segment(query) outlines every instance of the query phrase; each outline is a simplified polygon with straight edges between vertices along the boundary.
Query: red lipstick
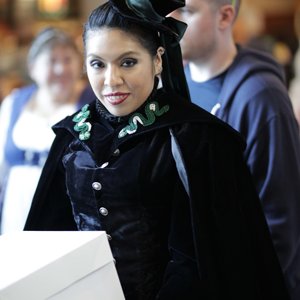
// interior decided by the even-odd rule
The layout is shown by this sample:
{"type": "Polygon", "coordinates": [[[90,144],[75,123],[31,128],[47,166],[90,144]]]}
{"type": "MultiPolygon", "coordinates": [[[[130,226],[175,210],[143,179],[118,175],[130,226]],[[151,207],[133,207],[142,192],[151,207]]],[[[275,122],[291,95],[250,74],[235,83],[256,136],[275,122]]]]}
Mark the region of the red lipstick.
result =
{"type": "Polygon", "coordinates": [[[116,93],[112,93],[106,94],[104,96],[105,100],[109,102],[110,104],[114,105],[118,105],[122,103],[127,99],[130,94],[128,93],[114,92],[116,93]]]}

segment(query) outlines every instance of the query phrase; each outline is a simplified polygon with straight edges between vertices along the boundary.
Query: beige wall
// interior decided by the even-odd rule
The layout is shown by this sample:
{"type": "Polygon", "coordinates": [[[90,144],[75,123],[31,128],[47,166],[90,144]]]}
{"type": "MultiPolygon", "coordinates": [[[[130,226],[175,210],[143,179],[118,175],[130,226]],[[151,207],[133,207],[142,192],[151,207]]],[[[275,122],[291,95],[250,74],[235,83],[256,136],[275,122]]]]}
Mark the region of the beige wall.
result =
{"type": "Polygon", "coordinates": [[[81,17],[84,19],[86,19],[91,11],[102,3],[106,2],[104,1],[106,0],[82,0],[80,1],[81,17]]]}
{"type": "Polygon", "coordinates": [[[299,0],[242,0],[242,5],[249,5],[253,6],[262,11],[266,13],[271,14],[275,13],[275,14],[279,13],[281,14],[285,12],[289,12],[293,10],[296,4],[299,3],[299,0]]]}

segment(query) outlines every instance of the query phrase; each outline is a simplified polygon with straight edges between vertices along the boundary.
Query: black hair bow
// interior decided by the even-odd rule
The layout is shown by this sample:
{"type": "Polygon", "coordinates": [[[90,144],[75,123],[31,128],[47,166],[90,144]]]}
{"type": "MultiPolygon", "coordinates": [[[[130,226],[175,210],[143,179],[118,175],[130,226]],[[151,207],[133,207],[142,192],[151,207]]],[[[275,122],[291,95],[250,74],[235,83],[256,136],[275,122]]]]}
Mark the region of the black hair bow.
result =
{"type": "Polygon", "coordinates": [[[156,0],[110,0],[110,1],[118,12],[122,15],[135,20],[136,22],[140,23],[157,30],[171,35],[179,42],[183,35],[186,29],[186,24],[182,22],[171,17],[165,17],[170,13],[176,9],[185,5],[185,0],[166,0],[162,1],[156,0]]]}

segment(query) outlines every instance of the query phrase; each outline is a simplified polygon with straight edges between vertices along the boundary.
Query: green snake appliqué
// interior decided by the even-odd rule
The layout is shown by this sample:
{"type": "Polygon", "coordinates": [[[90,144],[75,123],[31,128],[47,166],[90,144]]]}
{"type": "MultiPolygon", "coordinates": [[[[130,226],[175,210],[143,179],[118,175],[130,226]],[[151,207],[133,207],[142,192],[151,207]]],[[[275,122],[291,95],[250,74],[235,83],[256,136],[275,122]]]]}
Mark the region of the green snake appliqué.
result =
{"type": "Polygon", "coordinates": [[[138,128],[138,123],[139,123],[144,126],[148,126],[153,124],[155,121],[157,116],[161,116],[169,110],[169,105],[165,105],[160,110],[158,103],[154,101],[155,102],[148,103],[145,108],[145,112],[146,116],[145,118],[141,113],[136,113],[131,116],[129,120],[129,125],[125,126],[119,133],[118,137],[121,138],[127,135],[128,134],[132,134],[136,132],[138,128]]]}
{"type": "Polygon", "coordinates": [[[87,103],[86,105],[84,105],[79,113],[74,116],[72,120],[77,123],[74,127],[74,130],[78,132],[79,132],[79,139],[82,140],[86,140],[90,138],[91,125],[89,122],[85,122],[86,120],[90,115],[90,111],[88,110],[89,106],[87,103]]]}

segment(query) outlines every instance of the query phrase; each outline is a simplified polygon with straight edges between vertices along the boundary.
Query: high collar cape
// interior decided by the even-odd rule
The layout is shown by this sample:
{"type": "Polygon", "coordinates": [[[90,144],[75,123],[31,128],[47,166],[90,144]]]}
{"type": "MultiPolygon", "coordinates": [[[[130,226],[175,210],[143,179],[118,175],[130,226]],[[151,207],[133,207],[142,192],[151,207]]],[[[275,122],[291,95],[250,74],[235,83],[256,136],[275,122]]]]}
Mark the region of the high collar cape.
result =
{"type": "MultiPolygon", "coordinates": [[[[234,130],[206,112],[189,103],[185,104],[174,95],[161,93],[159,104],[170,103],[170,111],[152,125],[148,127],[142,127],[134,134],[126,136],[118,141],[119,146],[133,138],[161,128],[171,128],[181,155],[181,162],[184,167],[186,175],[186,183],[189,188],[189,195],[188,200],[190,211],[193,241],[200,280],[203,299],[216,300],[227,298],[234,300],[257,300],[276,299],[285,300],[289,299],[282,274],[263,213],[248,170],[242,156],[244,142],[234,130]]],[[[57,190],[64,187],[64,177],[59,168],[64,151],[74,139],[78,139],[78,133],[73,128],[74,124],[71,115],[54,127],[57,135],[42,174],[24,230],[77,230],[74,221],[70,201],[66,195],[57,194],[57,190]]],[[[178,249],[178,236],[170,234],[169,248],[178,249]]],[[[91,125],[96,119],[95,104],[91,104],[91,125]]],[[[84,147],[90,148],[88,141],[81,141],[84,147]]],[[[181,228],[182,234],[190,228],[181,228]]],[[[179,210],[177,221],[182,217],[179,210]]],[[[181,226],[177,223],[170,226],[181,226]]]]}

